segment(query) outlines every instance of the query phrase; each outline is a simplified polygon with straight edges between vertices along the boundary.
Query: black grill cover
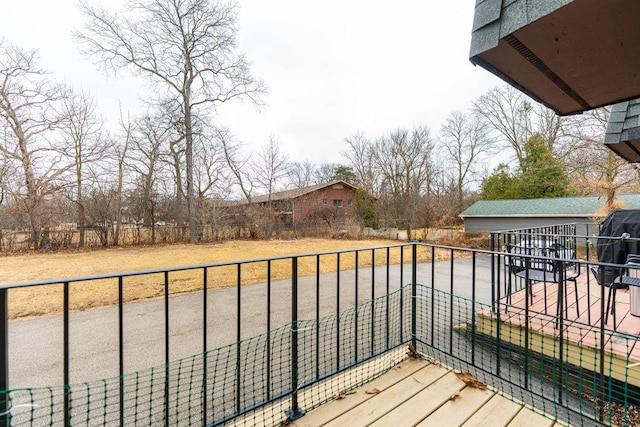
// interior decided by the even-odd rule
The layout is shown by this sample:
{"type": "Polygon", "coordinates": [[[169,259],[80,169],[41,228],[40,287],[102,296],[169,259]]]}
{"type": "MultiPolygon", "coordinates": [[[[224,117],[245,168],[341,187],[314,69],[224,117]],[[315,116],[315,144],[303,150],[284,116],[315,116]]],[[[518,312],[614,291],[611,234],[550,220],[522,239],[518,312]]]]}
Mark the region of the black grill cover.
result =
{"type": "MultiPolygon", "coordinates": [[[[617,210],[612,213],[601,223],[600,232],[600,238],[598,239],[597,248],[598,261],[602,262],[618,264],[625,264],[629,254],[640,254],[640,242],[636,241],[623,241],[619,239],[623,233],[627,233],[633,238],[640,238],[640,209],[626,209],[624,210],[617,210]],[[616,239],[607,239],[606,236],[616,237],[616,239]]],[[[600,266],[598,272],[598,282],[601,284],[609,285],[618,274],[613,267],[600,266]]]]}

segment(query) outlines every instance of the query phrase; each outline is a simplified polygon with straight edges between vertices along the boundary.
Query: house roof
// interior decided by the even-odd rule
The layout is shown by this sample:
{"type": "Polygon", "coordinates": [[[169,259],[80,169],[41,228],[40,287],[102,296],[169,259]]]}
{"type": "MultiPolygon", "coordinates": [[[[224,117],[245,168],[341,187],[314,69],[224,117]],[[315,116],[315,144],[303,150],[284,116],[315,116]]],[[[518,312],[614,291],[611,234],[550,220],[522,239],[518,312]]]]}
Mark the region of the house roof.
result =
{"type": "MultiPolygon", "coordinates": [[[[340,184],[355,191],[358,188],[342,180],[336,180],[330,182],[299,188],[272,193],[270,199],[272,201],[288,200],[300,197],[305,195],[333,185],[340,184]]],[[[264,203],[269,201],[269,194],[252,197],[251,203],[264,203]]]]}
{"type": "MultiPolygon", "coordinates": [[[[497,200],[480,200],[461,213],[459,217],[524,217],[528,216],[543,217],[583,217],[588,218],[594,216],[595,212],[605,205],[606,199],[594,196],[590,197],[549,198],[539,199],[497,200]]],[[[619,200],[625,204],[625,208],[632,209],[640,209],[640,194],[618,195],[619,200]]]]}
{"type": "Polygon", "coordinates": [[[539,1],[517,0],[476,0],[470,52],[470,62],[481,66],[562,115],[575,113],[635,98],[640,96],[640,80],[636,72],[640,67],[640,27],[637,23],[640,17],[640,2],[636,0],[623,0],[612,2],[597,0],[551,0],[539,1]]]}
{"type": "Polygon", "coordinates": [[[627,161],[635,163],[640,162],[640,98],[612,105],[604,141],[605,145],[627,161]]]}

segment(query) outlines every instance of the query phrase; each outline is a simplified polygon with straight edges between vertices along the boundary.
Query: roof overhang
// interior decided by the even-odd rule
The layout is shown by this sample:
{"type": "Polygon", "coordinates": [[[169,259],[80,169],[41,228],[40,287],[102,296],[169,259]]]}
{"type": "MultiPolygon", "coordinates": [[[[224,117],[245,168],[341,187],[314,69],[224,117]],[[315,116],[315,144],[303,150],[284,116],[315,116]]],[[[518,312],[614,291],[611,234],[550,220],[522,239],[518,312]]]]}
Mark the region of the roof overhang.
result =
{"type": "Polygon", "coordinates": [[[572,114],[640,97],[640,0],[551,0],[541,1],[513,0],[476,0],[475,12],[470,57],[471,62],[483,67],[555,111],[560,115],[572,114]]]}
{"type": "Polygon", "coordinates": [[[605,145],[621,157],[630,162],[635,163],[640,163],[640,98],[612,105],[604,141],[605,145]]]}

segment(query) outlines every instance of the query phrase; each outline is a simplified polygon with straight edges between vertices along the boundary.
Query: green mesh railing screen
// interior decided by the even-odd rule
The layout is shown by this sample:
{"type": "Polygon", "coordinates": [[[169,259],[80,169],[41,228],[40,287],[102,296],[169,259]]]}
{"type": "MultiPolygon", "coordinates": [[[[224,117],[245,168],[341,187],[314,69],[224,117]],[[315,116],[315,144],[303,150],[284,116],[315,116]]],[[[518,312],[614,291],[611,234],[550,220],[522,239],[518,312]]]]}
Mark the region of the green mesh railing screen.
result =
{"type": "Polygon", "coordinates": [[[400,345],[404,339],[399,328],[401,290],[335,315],[316,320],[304,320],[240,342],[147,370],[94,382],[58,387],[10,390],[7,394],[11,417],[11,425],[60,425],[65,423],[65,393],[67,393],[69,423],[73,425],[117,425],[122,420],[127,425],[188,425],[218,424],[244,413],[247,425],[256,424],[276,425],[287,420],[286,412],[292,390],[297,389],[300,396],[300,406],[307,409],[317,406],[350,387],[365,382],[399,362],[400,358],[392,359],[382,357],[350,376],[347,383],[330,381],[330,375],[372,358],[400,345]],[[298,380],[295,388],[292,382],[291,342],[295,330],[298,343],[298,380]],[[254,411],[264,403],[285,399],[279,409],[254,411]]]}
{"type": "Polygon", "coordinates": [[[531,405],[549,416],[578,425],[609,424],[637,426],[634,407],[640,400],[640,368],[632,354],[639,338],[583,325],[570,324],[540,313],[530,313],[508,306],[501,306],[498,313],[485,305],[422,285],[415,285],[367,302],[338,314],[317,320],[301,320],[249,339],[151,369],[101,381],[60,387],[9,390],[7,395],[11,409],[11,425],[62,425],[67,414],[71,425],[186,425],[218,425],[230,420],[242,425],[279,425],[286,422],[295,397],[299,410],[308,411],[383,373],[405,357],[406,343],[414,339],[420,352],[450,367],[470,371],[481,380],[514,399],[531,405]],[[297,342],[297,362],[292,360],[294,338],[297,342]],[[69,402],[65,412],[65,393],[69,402]]]}
{"type": "Polygon", "coordinates": [[[631,353],[640,338],[573,322],[563,321],[553,316],[523,310],[509,305],[501,305],[499,311],[491,311],[489,306],[427,287],[418,285],[416,289],[416,322],[419,351],[458,369],[471,371],[481,380],[517,401],[531,405],[548,416],[576,425],[593,425],[594,421],[609,425],[640,425],[640,419],[636,409],[640,399],[640,366],[635,365],[640,360],[640,353],[631,353]]]}

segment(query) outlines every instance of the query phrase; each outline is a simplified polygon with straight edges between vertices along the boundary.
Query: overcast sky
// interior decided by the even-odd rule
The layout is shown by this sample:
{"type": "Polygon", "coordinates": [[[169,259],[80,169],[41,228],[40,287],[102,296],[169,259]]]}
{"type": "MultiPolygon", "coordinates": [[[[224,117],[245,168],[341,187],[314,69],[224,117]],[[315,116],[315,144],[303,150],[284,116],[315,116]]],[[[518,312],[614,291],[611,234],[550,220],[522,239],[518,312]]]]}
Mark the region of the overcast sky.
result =
{"type": "MultiPolygon", "coordinates": [[[[219,106],[216,121],[231,128],[237,138],[249,147],[257,148],[268,141],[270,135],[277,137],[283,150],[293,161],[340,162],[345,148],[344,139],[358,131],[374,137],[399,127],[428,126],[435,138],[445,118],[454,110],[466,110],[473,99],[503,82],[486,71],[471,64],[468,57],[475,0],[418,1],[342,0],[239,0],[239,46],[252,64],[252,73],[265,81],[270,91],[260,112],[250,104],[236,101],[219,106]]],[[[81,20],[75,0],[0,0],[0,36],[26,49],[38,49],[40,67],[51,72],[57,80],[87,91],[96,97],[103,115],[110,121],[118,117],[119,104],[133,113],[139,110],[135,94],[144,91],[144,85],[133,78],[107,78],[89,61],[81,57],[78,46],[71,40],[71,31],[80,28],[81,20]]]]}

